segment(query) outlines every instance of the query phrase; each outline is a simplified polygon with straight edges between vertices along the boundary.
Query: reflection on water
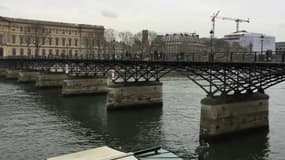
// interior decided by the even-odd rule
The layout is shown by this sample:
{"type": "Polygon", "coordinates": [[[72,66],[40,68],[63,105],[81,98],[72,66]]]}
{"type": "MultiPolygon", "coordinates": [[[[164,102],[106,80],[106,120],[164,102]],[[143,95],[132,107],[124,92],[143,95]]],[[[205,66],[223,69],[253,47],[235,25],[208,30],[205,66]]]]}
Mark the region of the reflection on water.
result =
{"type": "Polygon", "coordinates": [[[209,156],[211,159],[224,160],[261,160],[268,159],[269,150],[268,137],[268,132],[266,131],[261,131],[249,134],[244,134],[239,136],[235,136],[235,138],[228,138],[224,140],[220,141],[216,141],[212,143],[210,143],[210,147],[209,156]]]}
{"type": "MultiPolygon", "coordinates": [[[[143,148],[157,145],[161,145],[166,148],[171,150],[186,159],[196,159],[195,149],[199,146],[199,141],[200,99],[204,98],[204,93],[196,86],[186,79],[170,79],[164,80],[163,94],[164,104],[163,108],[118,111],[108,112],[105,107],[106,95],[74,97],[62,97],[59,90],[37,90],[32,85],[20,84],[10,81],[0,81],[0,159],[11,159],[15,160],[28,159],[41,159],[53,156],[92,148],[107,145],[125,151],[132,151],[143,148]]],[[[226,139],[222,141],[210,142],[210,150],[209,155],[211,160],[258,160],[281,159],[285,156],[284,151],[285,142],[280,141],[284,136],[285,125],[283,124],[285,112],[283,98],[279,93],[285,92],[285,89],[280,89],[280,87],[274,87],[267,92],[271,95],[270,104],[270,132],[261,132],[238,136],[233,139],[226,139]]]]}

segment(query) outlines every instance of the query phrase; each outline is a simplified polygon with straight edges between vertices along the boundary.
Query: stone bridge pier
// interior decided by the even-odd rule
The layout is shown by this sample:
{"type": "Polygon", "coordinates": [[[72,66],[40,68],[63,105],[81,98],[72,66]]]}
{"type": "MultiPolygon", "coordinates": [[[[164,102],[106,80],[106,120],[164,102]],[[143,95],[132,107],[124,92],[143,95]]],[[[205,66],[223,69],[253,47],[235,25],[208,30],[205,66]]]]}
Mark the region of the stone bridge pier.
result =
{"type": "Polygon", "coordinates": [[[107,78],[102,76],[100,77],[87,77],[69,78],[64,80],[63,83],[62,94],[66,96],[73,95],[95,94],[107,93],[108,91],[107,82],[107,78]]]}
{"type": "Polygon", "coordinates": [[[21,83],[31,83],[36,82],[40,73],[39,72],[31,71],[20,71],[18,75],[18,82],[21,83]]]}
{"type": "Polygon", "coordinates": [[[256,129],[262,129],[260,128],[268,129],[269,125],[268,113],[269,103],[269,96],[263,93],[250,93],[252,94],[234,95],[230,96],[208,97],[202,99],[201,104],[202,104],[201,111],[200,128],[200,132],[201,138],[208,139],[221,137],[221,136],[240,132],[249,131],[256,129]]]}
{"type": "Polygon", "coordinates": [[[12,80],[18,80],[18,76],[20,72],[20,70],[18,70],[6,69],[5,72],[5,79],[12,80]]]}
{"type": "Polygon", "coordinates": [[[35,86],[38,88],[61,88],[65,79],[67,79],[67,75],[66,77],[65,73],[61,73],[45,72],[41,72],[38,76],[36,80],[36,82],[35,86]]]}
{"type": "Polygon", "coordinates": [[[0,69],[0,78],[4,78],[6,75],[6,70],[1,68],[0,69]]]}
{"type": "Polygon", "coordinates": [[[109,84],[108,82],[109,92],[107,96],[107,108],[108,110],[121,109],[129,108],[148,107],[162,107],[162,83],[160,82],[139,82],[135,83],[131,82],[121,83],[114,83],[110,82],[109,84]]]}

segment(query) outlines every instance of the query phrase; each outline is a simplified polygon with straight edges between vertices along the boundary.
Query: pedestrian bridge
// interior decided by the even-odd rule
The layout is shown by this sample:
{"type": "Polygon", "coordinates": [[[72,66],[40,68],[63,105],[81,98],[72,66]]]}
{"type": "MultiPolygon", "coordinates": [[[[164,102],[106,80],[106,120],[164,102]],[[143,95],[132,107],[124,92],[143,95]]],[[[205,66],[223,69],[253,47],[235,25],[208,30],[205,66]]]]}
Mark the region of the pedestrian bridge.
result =
{"type": "Polygon", "coordinates": [[[28,77],[39,85],[56,84],[63,86],[63,93],[78,93],[78,94],[99,92],[108,92],[107,101],[107,105],[109,109],[115,109],[136,106],[150,106],[154,104],[162,104],[162,85],[159,80],[169,73],[176,72],[186,76],[202,89],[207,94],[206,98],[201,101],[202,105],[201,112],[201,135],[205,137],[213,137],[246,130],[251,129],[268,127],[268,102],[269,96],[265,94],[265,90],[270,87],[285,81],[285,72],[284,53],[269,54],[253,53],[226,53],[204,54],[196,54],[192,53],[186,54],[171,54],[167,55],[163,54],[110,54],[69,57],[67,56],[51,56],[21,57],[17,56],[0,58],[0,65],[2,69],[2,73],[9,77],[17,76],[28,77]],[[62,83],[55,83],[56,79],[62,83]],[[106,82],[107,77],[111,78],[106,82]],[[105,85],[109,87],[101,87],[105,85]]]}

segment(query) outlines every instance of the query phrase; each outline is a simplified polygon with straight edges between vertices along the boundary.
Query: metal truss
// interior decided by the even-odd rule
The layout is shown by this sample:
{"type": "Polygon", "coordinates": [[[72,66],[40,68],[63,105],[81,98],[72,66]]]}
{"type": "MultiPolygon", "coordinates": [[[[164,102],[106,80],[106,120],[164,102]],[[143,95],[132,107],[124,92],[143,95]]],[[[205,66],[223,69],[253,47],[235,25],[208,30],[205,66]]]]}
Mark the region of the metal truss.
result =
{"type": "Polygon", "coordinates": [[[192,58],[191,61],[172,61],[132,59],[131,60],[125,59],[113,60],[115,59],[76,59],[72,58],[66,59],[58,58],[26,58],[22,59],[16,58],[7,58],[5,59],[0,59],[0,67],[19,70],[47,72],[62,72],[70,76],[77,77],[84,77],[109,76],[114,83],[133,83],[142,82],[159,81],[164,76],[173,71],[179,72],[187,77],[200,87],[209,96],[231,95],[238,94],[262,92],[266,89],[282,82],[285,81],[285,63],[249,62],[194,62],[192,58]]]}

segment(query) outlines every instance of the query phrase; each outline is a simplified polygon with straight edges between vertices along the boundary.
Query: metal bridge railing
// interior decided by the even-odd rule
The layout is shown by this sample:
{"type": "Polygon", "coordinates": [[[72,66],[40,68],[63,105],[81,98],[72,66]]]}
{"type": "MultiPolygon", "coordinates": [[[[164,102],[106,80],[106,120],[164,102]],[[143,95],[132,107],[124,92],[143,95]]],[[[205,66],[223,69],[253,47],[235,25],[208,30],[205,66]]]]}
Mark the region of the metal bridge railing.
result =
{"type": "Polygon", "coordinates": [[[45,60],[43,59],[52,60],[85,60],[120,61],[155,61],[188,62],[233,62],[256,63],[285,63],[285,52],[278,52],[268,51],[266,52],[216,52],[212,54],[208,53],[190,53],[168,54],[161,53],[155,54],[141,54],[143,53],[135,54],[124,53],[120,54],[90,54],[75,56],[64,55],[58,56],[59,55],[36,56],[13,56],[1,57],[0,59],[18,59],[45,60]]]}

